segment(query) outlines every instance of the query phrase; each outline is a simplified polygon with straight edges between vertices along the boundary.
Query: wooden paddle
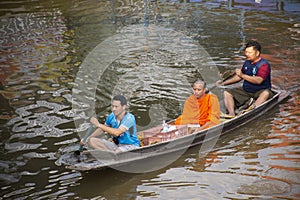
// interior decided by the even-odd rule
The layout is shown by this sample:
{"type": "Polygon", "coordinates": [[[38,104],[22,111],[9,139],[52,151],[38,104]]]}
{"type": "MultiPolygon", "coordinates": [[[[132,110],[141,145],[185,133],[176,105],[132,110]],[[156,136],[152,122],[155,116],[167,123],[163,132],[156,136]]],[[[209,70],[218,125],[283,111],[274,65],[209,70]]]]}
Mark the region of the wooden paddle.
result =
{"type": "MultiPolygon", "coordinates": [[[[235,77],[235,71],[231,70],[226,70],[225,72],[221,74],[221,81],[223,82],[233,77],[234,75],[235,77]]],[[[208,92],[211,91],[217,87],[221,87],[216,84],[214,84],[214,85],[208,88],[206,92],[206,93],[210,93],[208,92]]]]}
{"type": "MultiPolygon", "coordinates": [[[[93,124],[90,124],[90,125],[85,135],[86,136],[84,136],[82,141],[84,142],[82,143],[85,143],[87,139],[92,132],[93,128],[93,124]]],[[[82,152],[84,145],[80,145],[79,149],[73,153],[76,155],[80,155],[81,151],[82,152]]]]}

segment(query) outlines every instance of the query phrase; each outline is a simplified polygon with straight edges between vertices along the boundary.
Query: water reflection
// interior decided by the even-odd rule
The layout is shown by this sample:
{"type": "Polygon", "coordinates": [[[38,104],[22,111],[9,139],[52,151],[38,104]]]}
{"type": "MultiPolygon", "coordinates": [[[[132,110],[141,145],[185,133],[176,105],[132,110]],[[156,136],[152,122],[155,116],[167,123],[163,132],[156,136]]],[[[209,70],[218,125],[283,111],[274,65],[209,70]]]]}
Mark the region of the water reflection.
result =
{"type": "MultiPolygon", "coordinates": [[[[274,137],[270,137],[269,130],[272,125],[273,112],[261,119],[253,123],[254,127],[236,131],[231,133],[231,137],[223,136],[216,146],[216,150],[207,154],[204,159],[197,157],[197,148],[191,149],[186,156],[182,158],[185,162],[185,168],[176,165],[176,162],[172,168],[159,175],[159,177],[148,179],[138,186],[138,190],[141,196],[166,197],[174,198],[184,191],[189,194],[184,196],[188,199],[192,199],[196,196],[202,199],[221,199],[225,197],[230,199],[259,198],[284,198],[296,198],[298,194],[299,176],[297,164],[300,160],[295,153],[299,139],[295,135],[291,135],[295,143],[286,142],[274,137]],[[266,127],[264,125],[272,123],[266,127]],[[276,145],[279,141],[279,146],[276,145]],[[255,127],[261,127],[260,129],[255,127]]],[[[294,133],[299,126],[296,125],[291,127],[294,133]]],[[[276,111],[276,115],[280,118],[280,113],[276,111]]]]}

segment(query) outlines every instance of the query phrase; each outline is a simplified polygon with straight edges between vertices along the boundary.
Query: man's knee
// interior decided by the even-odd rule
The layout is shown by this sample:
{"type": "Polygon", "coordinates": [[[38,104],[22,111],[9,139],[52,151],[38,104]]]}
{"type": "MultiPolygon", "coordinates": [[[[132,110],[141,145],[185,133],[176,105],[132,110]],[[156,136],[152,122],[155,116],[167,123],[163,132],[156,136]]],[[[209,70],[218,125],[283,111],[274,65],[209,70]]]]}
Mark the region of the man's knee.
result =
{"type": "Polygon", "coordinates": [[[224,98],[229,97],[233,98],[233,95],[227,91],[224,91],[224,96],[226,97],[224,98]]]}
{"type": "Polygon", "coordinates": [[[260,92],[262,93],[258,96],[264,99],[268,99],[270,95],[269,91],[267,90],[262,91],[264,92],[260,92]]]}
{"type": "Polygon", "coordinates": [[[94,137],[90,137],[90,139],[89,137],[87,143],[93,148],[97,147],[96,146],[97,140],[98,139],[94,137]]]}

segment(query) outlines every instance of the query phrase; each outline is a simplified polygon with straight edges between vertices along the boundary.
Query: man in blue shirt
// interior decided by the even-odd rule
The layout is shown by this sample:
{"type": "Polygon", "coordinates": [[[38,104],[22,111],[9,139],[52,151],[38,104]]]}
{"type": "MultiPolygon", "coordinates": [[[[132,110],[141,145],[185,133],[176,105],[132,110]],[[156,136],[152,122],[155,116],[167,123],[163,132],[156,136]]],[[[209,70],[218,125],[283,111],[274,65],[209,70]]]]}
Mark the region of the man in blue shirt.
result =
{"type": "Polygon", "coordinates": [[[137,136],[136,121],[134,116],[130,113],[126,111],[126,106],[127,102],[125,97],[121,95],[116,95],[112,100],[111,108],[112,112],[106,119],[105,124],[101,124],[94,116],[90,120],[91,123],[98,128],[88,139],[88,143],[92,148],[105,150],[112,151],[124,151],[134,149],[140,146],[140,142],[137,136]],[[114,140],[112,142],[102,138],[97,137],[104,133],[104,132],[108,133],[113,136],[114,140]]]}
{"type": "Polygon", "coordinates": [[[258,106],[264,102],[269,98],[273,96],[271,89],[271,71],[270,64],[266,60],[261,57],[261,46],[258,42],[254,41],[249,41],[246,45],[245,51],[246,59],[243,65],[242,69],[236,69],[235,74],[232,78],[225,81],[223,83],[217,82],[217,84],[226,85],[232,84],[244,80],[242,88],[235,88],[227,89],[224,93],[224,100],[225,106],[228,112],[228,115],[234,117],[235,113],[234,108],[237,108],[241,106],[251,99],[251,98],[255,100],[255,104],[252,104],[251,108],[258,106]]]}

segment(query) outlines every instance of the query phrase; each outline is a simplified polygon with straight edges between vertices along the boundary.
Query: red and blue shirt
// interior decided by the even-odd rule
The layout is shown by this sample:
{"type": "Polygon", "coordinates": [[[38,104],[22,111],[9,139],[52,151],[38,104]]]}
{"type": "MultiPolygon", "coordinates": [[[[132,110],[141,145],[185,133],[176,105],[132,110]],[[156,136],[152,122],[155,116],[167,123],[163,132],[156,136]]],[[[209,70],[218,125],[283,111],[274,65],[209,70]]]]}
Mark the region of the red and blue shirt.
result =
{"type": "Polygon", "coordinates": [[[252,63],[248,60],[244,62],[244,64],[242,68],[242,72],[250,76],[258,76],[262,78],[263,78],[263,82],[260,84],[254,84],[249,82],[245,80],[244,81],[243,85],[243,89],[247,92],[255,93],[263,89],[271,89],[271,68],[269,62],[262,58],[257,62],[256,63],[252,63]]]}

